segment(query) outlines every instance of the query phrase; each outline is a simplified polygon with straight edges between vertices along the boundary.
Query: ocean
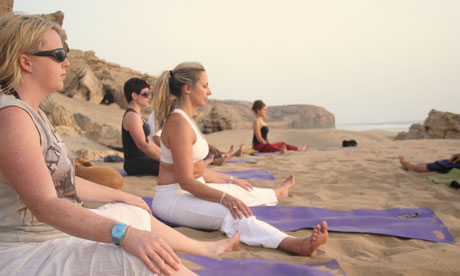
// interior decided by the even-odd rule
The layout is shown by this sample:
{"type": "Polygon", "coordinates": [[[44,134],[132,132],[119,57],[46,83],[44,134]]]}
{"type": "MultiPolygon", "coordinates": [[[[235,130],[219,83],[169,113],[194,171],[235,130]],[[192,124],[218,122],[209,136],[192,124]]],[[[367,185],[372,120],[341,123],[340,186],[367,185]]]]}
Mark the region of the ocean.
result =
{"type": "Polygon", "coordinates": [[[357,131],[374,130],[381,130],[399,132],[404,131],[408,131],[411,125],[416,123],[423,124],[423,121],[403,121],[399,122],[386,122],[364,123],[360,123],[340,124],[336,124],[336,129],[347,130],[357,131]]]}

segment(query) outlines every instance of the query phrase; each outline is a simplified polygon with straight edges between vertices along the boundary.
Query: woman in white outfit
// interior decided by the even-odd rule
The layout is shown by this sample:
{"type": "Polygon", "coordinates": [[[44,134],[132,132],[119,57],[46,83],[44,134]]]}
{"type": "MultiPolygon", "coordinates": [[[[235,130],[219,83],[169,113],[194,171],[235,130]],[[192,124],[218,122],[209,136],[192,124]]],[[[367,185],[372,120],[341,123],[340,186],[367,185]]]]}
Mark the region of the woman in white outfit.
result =
{"type": "Polygon", "coordinates": [[[154,107],[157,125],[163,129],[160,141],[161,148],[160,171],[156,191],[152,205],[152,209],[155,215],[166,221],[177,224],[202,229],[219,230],[231,237],[241,231],[241,241],[249,245],[276,248],[299,255],[312,256],[316,255],[316,249],[328,240],[327,224],[323,222],[315,228],[311,237],[303,239],[299,239],[289,236],[270,225],[255,218],[247,206],[266,205],[276,205],[278,197],[287,196],[289,190],[294,184],[294,176],[290,176],[278,189],[265,189],[253,188],[248,182],[215,172],[206,168],[202,160],[208,153],[208,145],[192,118],[194,112],[197,108],[205,105],[210,92],[207,75],[202,64],[192,62],[179,64],[174,70],[164,72],[157,81],[154,90],[154,107]],[[172,103],[177,99],[177,104],[174,110],[172,103]]]}
{"type": "Polygon", "coordinates": [[[190,239],[152,217],[148,207],[141,198],[76,177],[73,159],[62,140],[39,107],[42,100],[49,95],[63,89],[63,81],[69,64],[63,44],[63,33],[59,26],[40,17],[9,13],[0,17],[0,141],[0,275],[153,275],[157,273],[164,275],[196,275],[182,265],[173,250],[199,255],[214,256],[230,249],[238,244],[238,237],[214,242],[202,242],[190,239]],[[81,201],[109,203],[96,210],[82,208],[81,201]]]}

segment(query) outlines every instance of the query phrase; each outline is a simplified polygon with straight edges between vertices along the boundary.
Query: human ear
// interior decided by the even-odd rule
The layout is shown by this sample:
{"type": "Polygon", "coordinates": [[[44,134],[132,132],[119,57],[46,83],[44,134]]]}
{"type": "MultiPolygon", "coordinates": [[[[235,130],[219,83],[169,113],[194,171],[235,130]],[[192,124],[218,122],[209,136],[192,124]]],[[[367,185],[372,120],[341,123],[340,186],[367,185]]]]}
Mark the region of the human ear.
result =
{"type": "Polygon", "coordinates": [[[193,87],[189,84],[185,84],[183,88],[184,93],[189,94],[191,94],[192,88],[193,87]]]}
{"type": "Polygon", "coordinates": [[[27,71],[25,72],[31,73],[32,71],[32,66],[30,56],[29,56],[25,54],[20,54],[18,60],[20,66],[22,70],[27,71]]]}

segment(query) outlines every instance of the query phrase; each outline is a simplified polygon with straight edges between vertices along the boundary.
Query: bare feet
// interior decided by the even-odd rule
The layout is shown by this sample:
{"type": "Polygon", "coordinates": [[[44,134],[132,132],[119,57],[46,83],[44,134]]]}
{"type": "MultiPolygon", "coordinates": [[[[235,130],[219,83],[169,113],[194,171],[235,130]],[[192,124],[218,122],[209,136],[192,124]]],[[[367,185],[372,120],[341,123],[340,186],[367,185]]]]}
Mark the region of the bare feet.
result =
{"type": "Polygon", "coordinates": [[[286,153],[287,151],[287,145],[284,144],[280,149],[281,154],[282,153],[286,153]]]}
{"type": "Polygon", "coordinates": [[[324,220],[322,223],[317,225],[313,230],[313,232],[309,238],[303,239],[299,239],[291,237],[288,237],[282,241],[278,248],[282,250],[302,256],[315,257],[317,253],[317,249],[322,245],[326,243],[328,239],[327,223],[324,220]]]}
{"type": "Polygon", "coordinates": [[[407,161],[405,157],[402,155],[399,156],[400,162],[401,166],[402,165],[404,169],[409,171],[424,172],[428,172],[426,165],[415,165],[407,161]]]}
{"type": "Polygon", "coordinates": [[[228,154],[223,154],[222,153],[221,158],[214,159],[214,161],[212,163],[213,165],[220,166],[224,164],[230,157],[228,154]]]}
{"type": "Polygon", "coordinates": [[[210,257],[215,257],[225,252],[231,252],[237,250],[240,242],[240,239],[241,233],[238,231],[233,237],[220,240],[213,242],[211,242],[212,246],[212,249],[210,253],[210,257]]]}
{"type": "Polygon", "coordinates": [[[279,187],[275,189],[275,193],[278,199],[279,198],[288,197],[290,189],[292,189],[295,185],[295,175],[293,174],[291,174],[279,187]]]}
{"type": "Polygon", "coordinates": [[[214,162],[214,154],[211,154],[209,157],[203,160],[205,167],[206,167],[210,164],[214,162]]]}
{"type": "Polygon", "coordinates": [[[235,146],[231,145],[228,152],[227,151],[227,155],[233,156],[234,154],[234,147],[235,146]]]}
{"type": "Polygon", "coordinates": [[[245,147],[244,143],[242,144],[241,144],[239,148],[235,153],[234,155],[237,156],[241,156],[244,151],[245,147]]]}
{"type": "Polygon", "coordinates": [[[299,148],[299,151],[303,151],[306,150],[307,146],[307,144],[303,144],[302,147],[299,148]]]}

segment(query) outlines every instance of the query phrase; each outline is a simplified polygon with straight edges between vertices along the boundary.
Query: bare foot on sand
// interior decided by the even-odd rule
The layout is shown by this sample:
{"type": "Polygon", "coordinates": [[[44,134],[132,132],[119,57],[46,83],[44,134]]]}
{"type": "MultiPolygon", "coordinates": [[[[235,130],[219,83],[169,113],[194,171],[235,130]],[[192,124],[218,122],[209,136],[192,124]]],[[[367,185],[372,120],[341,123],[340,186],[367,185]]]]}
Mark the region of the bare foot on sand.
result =
{"type": "Polygon", "coordinates": [[[234,155],[234,147],[235,146],[231,145],[228,152],[225,154],[232,156],[234,155]]]}
{"type": "Polygon", "coordinates": [[[210,247],[210,257],[215,257],[225,252],[231,252],[237,250],[240,242],[240,239],[241,233],[238,231],[233,237],[224,239],[209,243],[210,247]]]}
{"type": "Polygon", "coordinates": [[[305,239],[301,239],[290,237],[285,238],[281,243],[278,248],[282,250],[302,256],[315,257],[317,253],[317,249],[328,241],[328,235],[327,224],[324,220],[321,224],[316,225],[315,229],[313,229],[313,232],[310,237],[305,239]]]}
{"type": "Polygon", "coordinates": [[[278,199],[279,198],[288,197],[290,189],[292,189],[295,185],[295,175],[293,174],[291,174],[279,187],[275,189],[275,193],[278,199]]]}
{"type": "Polygon", "coordinates": [[[203,161],[205,165],[206,168],[209,164],[210,164],[214,162],[214,154],[212,154],[207,158],[203,160],[203,161]]]}
{"type": "Polygon", "coordinates": [[[409,171],[424,172],[428,172],[426,165],[415,165],[407,161],[405,157],[402,155],[399,156],[400,163],[403,167],[404,169],[409,171]]]}
{"type": "Polygon", "coordinates": [[[223,154],[222,153],[221,158],[214,159],[214,162],[213,160],[212,164],[217,166],[221,166],[231,157],[227,154],[223,154]]]}
{"type": "Polygon", "coordinates": [[[235,152],[234,156],[241,156],[243,154],[245,147],[244,143],[240,145],[239,149],[235,152]]]}
{"type": "Polygon", "coordinates": [[[307,146],[307,144],[303,144],[302,147],[299,148],[299,151],[303,151],[306,150],[307,146]]]}
{"type": "Polygon", "coordinates": [[[280,152],[282,153],[286,153],[287,151],[287,147],[285,144],[280,148],[280,152]]]}

